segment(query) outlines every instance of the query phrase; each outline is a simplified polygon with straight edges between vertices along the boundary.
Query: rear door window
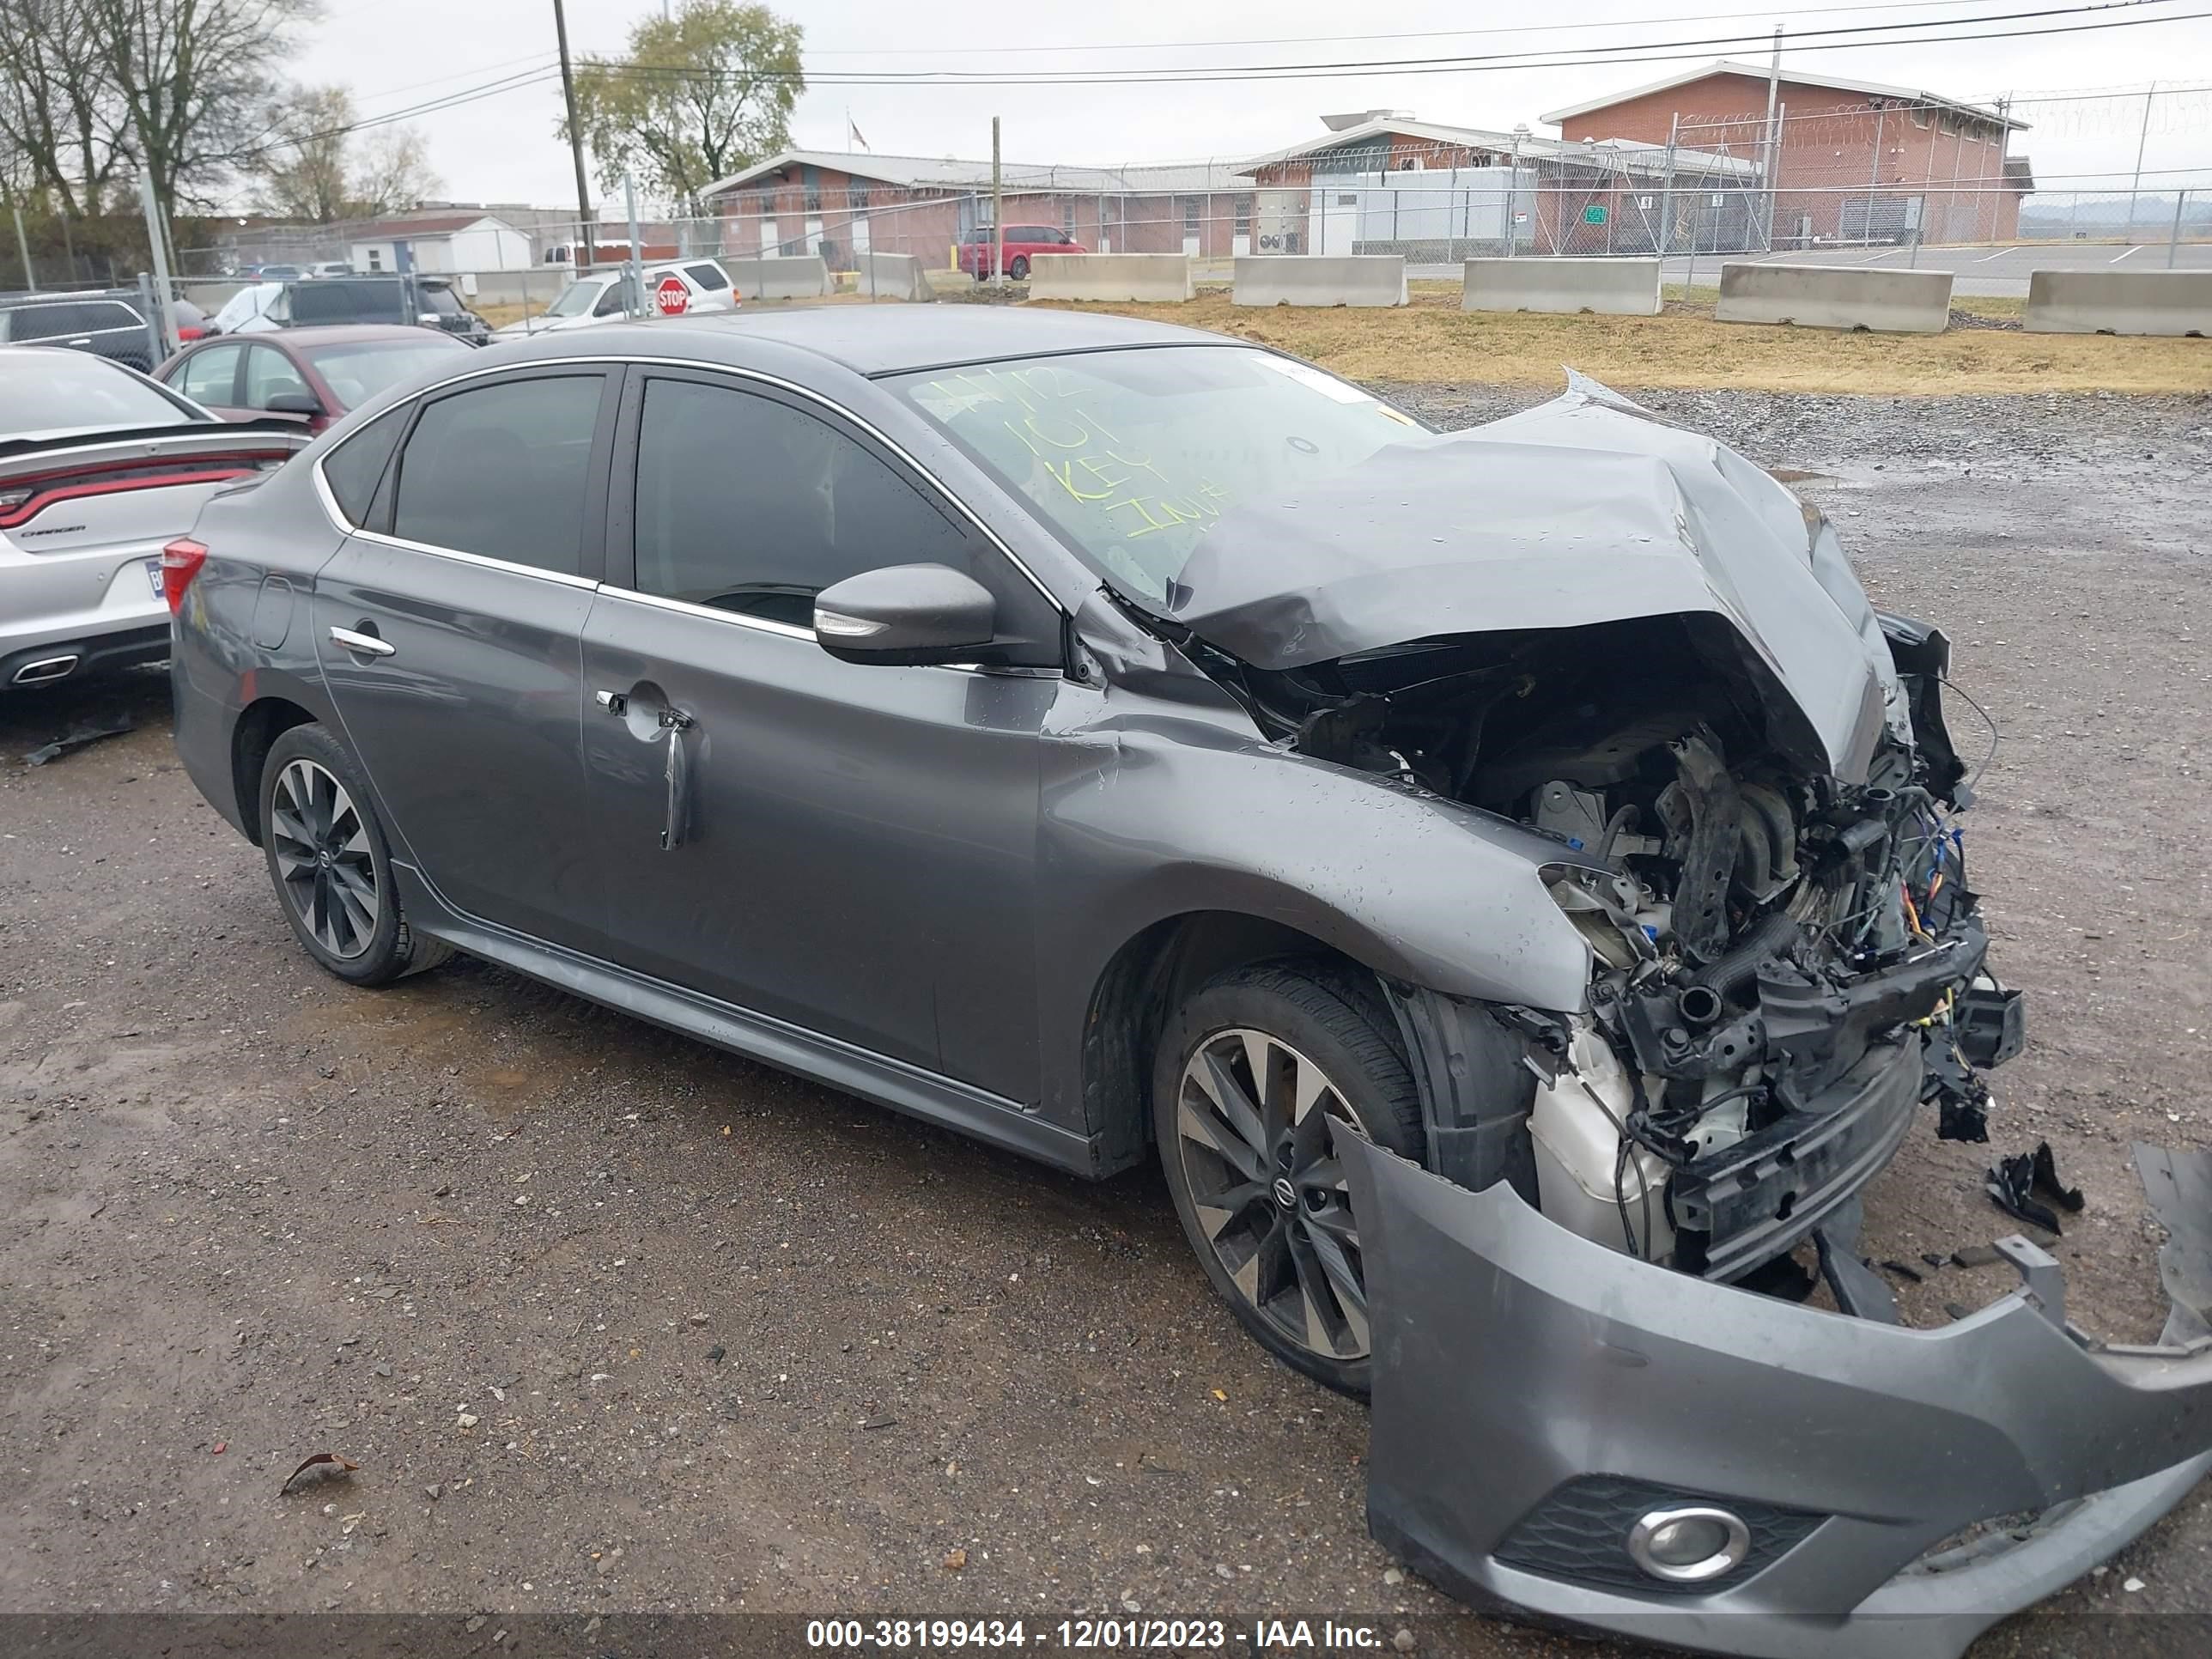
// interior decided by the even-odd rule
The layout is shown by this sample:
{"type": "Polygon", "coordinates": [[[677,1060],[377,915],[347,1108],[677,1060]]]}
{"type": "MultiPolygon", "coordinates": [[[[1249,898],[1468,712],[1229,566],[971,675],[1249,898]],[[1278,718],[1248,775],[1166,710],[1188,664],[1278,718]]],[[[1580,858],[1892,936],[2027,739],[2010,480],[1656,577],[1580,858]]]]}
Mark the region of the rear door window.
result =
{"type": "Polygon", "coordinates": [[[180,367],[172,384],[186,397],[208,406],[237,407],[237,377],[243,345],[228,344],[211,347],[191,356],[180,367]]]}
{"type": "Polygon", "coordinates": [[[582,536],[592,447],[605,377],[594,374],[538,375],[476,387],[436,398],[424,406],[400,453],[392,533],[407,540],[570,575],[580,574],[582,536]]]}
{"type": "Polygon", "coordinates": [[[304,394],[310,391],[303,377],[288,356],[273,347],[260,345],[247,348],[245,386],[245,407],[264,410],[270,410],[272,398],[283,394],[304,394]]]}

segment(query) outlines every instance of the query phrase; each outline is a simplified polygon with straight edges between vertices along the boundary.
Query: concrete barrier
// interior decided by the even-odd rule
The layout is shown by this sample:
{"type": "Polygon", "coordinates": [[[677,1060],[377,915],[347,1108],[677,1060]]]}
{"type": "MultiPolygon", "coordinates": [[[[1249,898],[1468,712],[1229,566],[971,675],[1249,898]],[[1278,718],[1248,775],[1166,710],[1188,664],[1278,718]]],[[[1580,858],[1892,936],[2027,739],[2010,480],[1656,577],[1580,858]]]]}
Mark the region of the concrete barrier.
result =
{"type": "Polygon", "coordinates": [[[2024,322],[2027,331],[2212,337],[2212,270],[2033,270],[2024,322]]]}
{"type": "Polygon", "coordinates": [[[1723,322],[1796,324],[1800,326],[1892,332],[1941,332],[1947,327],[1953,278],[1949,272],[1765,264],[1723,264],[1716,318],[1723,322]]]}
{"type": "Polygon", "coordinates": [[[1397,255],[1316,256],[1312,255],[1261,255],[1235,258],[1232,302],[1238,306],[1351,307],[1395,307],[1407,303],[1404,257],[1397,255]]]}
{"type": "Polygon", "coordinates": [[[1468,311],[1655,315],[1661,310],[1660,260],[1639,258],[1487,258],[1464,261],[1462,309],[1468,311]]]}
{"type": "Polygon", "coordinates": [[[855,255],[856,273],[855,291],[860,295],[906,301],[930,301],[937,297],[921,258],[907,254],[864,252],[855,255]]]}
{"type": "Polygon", "coordinates": [[[780,299],[823,297],[835,291],[824,258],[816,254],[783,258],[722,258],[720,261],[741,295],[744,299],[780,299]]]}
{"type": "Polygon", "coordinates": [[[1092,253],[1065,255],[1038,254],[1031,260],[1028,293],[1031,300],[1181,302],[1194,297],[1190,258],[1186,254],[1092,253]]]}

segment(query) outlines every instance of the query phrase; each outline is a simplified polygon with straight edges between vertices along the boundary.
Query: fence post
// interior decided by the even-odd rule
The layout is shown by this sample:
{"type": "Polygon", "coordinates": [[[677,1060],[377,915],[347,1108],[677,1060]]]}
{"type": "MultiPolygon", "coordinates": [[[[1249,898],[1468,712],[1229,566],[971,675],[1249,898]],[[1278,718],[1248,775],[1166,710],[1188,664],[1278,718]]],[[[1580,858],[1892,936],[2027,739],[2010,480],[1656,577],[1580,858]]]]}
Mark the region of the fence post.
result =
{"type": "Polygon", "coordinates": [[[2189,191],[2185,188],[2178,188],[2176,205],[2170,234],[2166,268],[2170,270],[2175,267],[2178,247],[2185,205],[2189,191]]]}
{"type": "Polygon", "coordinates": [[[640,234],[634,179],[626,173],[624,177],[625,205],[628,222],[629,247],[629,272],[632,291],[630,315],[636,317],[647,315],[642,279],[640,234]]]}
{"type": "Polygon", "coordinates": [[[1516,257],[1517,247],[1516,220],[1518,166],[1521,144],[1520,133],[1516,131],[1513,141],[1509,173],[1509,181],[1504,216],[1505,258],[1516,257]]]}
{"type": "Polygon", "coordinates": [[[994,115],[992,123],[993,288],[1003,289],[1005,283],[1000,147],[1000,117],[994,115]]]}
{"type": "Polygon", "coordinates": [[[1674,173],[1680,118],[1679,111],[1671,117],[1669,136],[1667,146],[1660,222],[1660,245],[1657,250],[1662,258],[1671,252],[1672,205],[1674,189],[1674,173]]]}
{"type": "Polygon", "coordinates": [[[149,369],[157,369],[167,358],[161,349],[162,338],[155,317],[161,302],[155,297],[153,278],[149,273],[142,272],[137,275],[137,283],[149,339],[149,369]]]}

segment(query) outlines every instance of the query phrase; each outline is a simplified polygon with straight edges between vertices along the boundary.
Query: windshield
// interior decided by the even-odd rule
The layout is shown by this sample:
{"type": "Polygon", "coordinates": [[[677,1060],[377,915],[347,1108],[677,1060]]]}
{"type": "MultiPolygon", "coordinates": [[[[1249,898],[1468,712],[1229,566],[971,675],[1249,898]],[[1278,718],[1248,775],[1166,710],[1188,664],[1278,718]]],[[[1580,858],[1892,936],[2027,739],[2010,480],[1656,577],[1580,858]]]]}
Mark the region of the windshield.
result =
{"type": "Polygon", "coordinates": [[[131,373],[88,354],[58,350],[0,350],[0,438],[68,430],[183,424],[211,418],[131,373]]]}
{"type": "Polygon", "coordinates": [[[1164,347],[1024,360],[901,377],[892,383],[928,419],[1037,509],[1082,557],[1116,587],[1153,609],[1168,608],[1171,588],[1200,541],[1225,513],[1249,499],[1279,497],[1358,465],[1386,445],[1425,438],[1425,428],[1355,387],[1313,368],[1255,349],[1164,347]]]}
{"type": "Polygon", "coordinates": [[[422,340],[368,342],[313,348],[302,354],[330,386],[342,409],[352,410],[381,392],[437,368],[450,366],[456,353],[466,353],[471,348],[453,337],[427,333],[422,340]]]}
{"type": "Polygon", "coordinates": [[[548,317],[562,318],[589,315],[605,283],[598,278],[574,281],[542,314],[548,317]]]}

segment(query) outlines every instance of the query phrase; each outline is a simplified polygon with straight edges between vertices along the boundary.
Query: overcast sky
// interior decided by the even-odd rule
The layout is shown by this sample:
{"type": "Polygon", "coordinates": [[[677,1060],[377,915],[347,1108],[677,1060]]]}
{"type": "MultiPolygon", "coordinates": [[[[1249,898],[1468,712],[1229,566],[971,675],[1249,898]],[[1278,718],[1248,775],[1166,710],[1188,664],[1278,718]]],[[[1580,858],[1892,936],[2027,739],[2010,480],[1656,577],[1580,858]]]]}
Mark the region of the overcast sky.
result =
{"type": "MultiPolygon", "coordinates": [[[[1655,21],[1626,0],[1574,0],[1544,9],[1551,27],[1506,29],[1462,0],[1401,0],[1390,7],[1356,8],[1335,0],[1103,0],[1043,15],[1020,6],[918,6],[902,0],[815,0],[781,9],[804,20],[809,74],[933,70],[1022,71],[1417,58],[1765,35],[1779,21],[1793,32],[2045,11],[2080,0],[1971,0],[1748,13],[1746,0],[1678,0],[1679,11],[1655,21]]],[[[793,137],[802,147],[845,149],[848,114],[878,153],[987,156],[991,114],[1004,117],[1009,161],[1095,164],[1250,155],[1314,136],[1322,112],[1389,106],[1443,124],[1508,130],[1550,109],[1676,73],[1688,63],[1650,63],[1173,86],[1012,87],[817,86],[799,104],[793,137]]],[[[2137,94],[2021,108],[2036,129],[2014,140],[2049,188],[2064,174],[2128,171],[2133,164],[2145,85],[2155,79],[2212,81],[2212,19],[1955,44],[1787,50],[1784,64],[1968,98],[2098,88],[2137,94]]],[[[364,117],[382,114],[551,64],[556,43],[550,0],[330,0],[291,67],[299,80],[348,83],[364,117]]],[[[560,88],[550,79],[416,118],[450,198],[561,205],[574,196],[567,154],[556,136],[560,88]]],[[[2146,168],[2206,167],[2194,182],[2212,185],[2212,91],[2159,100],[2146,168]]],[[[576,52],[615,52],[645,7],[633,0],[567,0],[570,39],[576,52]]],[[[2040,29],[2104,18],[2051,16],[1954,27],[1964,32],[2040,29]]],[[[2105,19],[2207,10],[2200,0],[2161,0],[2105,19]]],[[[1764,58],[1759,45],[1677,48],[1695,56],[1764,58]]]]}

